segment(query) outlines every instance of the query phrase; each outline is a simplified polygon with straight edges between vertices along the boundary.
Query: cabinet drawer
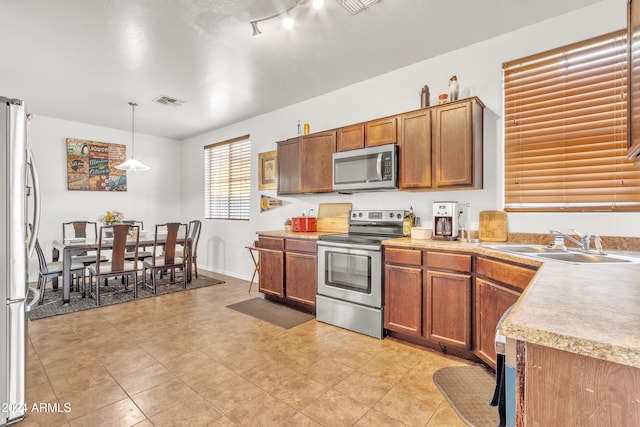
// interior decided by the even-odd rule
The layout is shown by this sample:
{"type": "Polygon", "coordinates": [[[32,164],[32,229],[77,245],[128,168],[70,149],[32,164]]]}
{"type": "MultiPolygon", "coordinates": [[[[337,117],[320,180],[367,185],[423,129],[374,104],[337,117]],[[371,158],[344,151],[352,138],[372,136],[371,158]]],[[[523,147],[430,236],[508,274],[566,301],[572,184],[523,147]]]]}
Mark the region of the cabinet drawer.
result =
{"type": "Polygon", "coordinates": [[[528,284],[537,271],[534,270],[490,259],[477,257],[476,271],[477,275],[486,277],[496,281],[511,285],[520,289],[525,289],[528,284]]]}
{"type": "Polygon", "coordinates": [[[407,249],[387,248],[385,251],[385,262],[387,263],[420,266],[422,265],[422,250],[407,249]]]}
{"type": "Polygon", "coordinates": [[[279,250],[283,250],[284,248],[284,239],[279,238],[265,237],[260,236],[259,239],[259,247],[261,248],[279,250]]]}
{"type": "Polygon", "coordinates": [[[315,253],[317,252],[317,244],[315,240],[288,239],[285,239],[285,249],[288,251],[315,253]]]}
{"type": "Polygon", "coordinates": [[[471,272],[471,255],[454,254],[450,253],[434,252],[428,251],[426,254],[426,264],[428,268],[437,269],[451,270],[463,272],[471,272]]]}

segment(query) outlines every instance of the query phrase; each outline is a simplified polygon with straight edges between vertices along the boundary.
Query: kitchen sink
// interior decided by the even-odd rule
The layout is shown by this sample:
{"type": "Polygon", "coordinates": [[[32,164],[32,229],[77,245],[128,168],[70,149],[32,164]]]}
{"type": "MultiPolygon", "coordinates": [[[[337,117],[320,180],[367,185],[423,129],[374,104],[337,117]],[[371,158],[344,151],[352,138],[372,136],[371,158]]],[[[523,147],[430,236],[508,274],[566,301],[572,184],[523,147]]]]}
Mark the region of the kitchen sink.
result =
{"type": "Polygon", "coordinates": [[[566,252],[564,253],[549,253],[537,254],[539,257],[568,262],[577,263],[617,263],[640,262],[640,259],[622,257],[607,255],[592,254],[586,253],[566,252]]]}
{"type": "Polygon", "coordinates": [[[532,256],[545,259],[571,263],[587,264],[600,263],[640,263],[640,258],[637,258],[611,254],[603,255],[595,253],[588,253],[584,252],[579,249],[572,249],[565,250],[555,249],[547,246],[539,245],[496,245],[491,247],[492,249],[532,256]]]}

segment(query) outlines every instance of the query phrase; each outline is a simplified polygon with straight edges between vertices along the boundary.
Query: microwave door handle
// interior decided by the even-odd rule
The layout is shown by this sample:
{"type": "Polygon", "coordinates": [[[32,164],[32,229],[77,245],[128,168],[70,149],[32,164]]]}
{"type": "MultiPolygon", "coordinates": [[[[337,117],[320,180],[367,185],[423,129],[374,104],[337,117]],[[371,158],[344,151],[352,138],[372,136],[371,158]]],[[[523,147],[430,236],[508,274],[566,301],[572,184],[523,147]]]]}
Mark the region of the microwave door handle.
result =
{"type": "Polygon", "coordinates": [[[377,156],[376,167],[376,171],[378,179],[378,181],[382,181],[382,169],[383,153],[379,153],[377,156]]]}

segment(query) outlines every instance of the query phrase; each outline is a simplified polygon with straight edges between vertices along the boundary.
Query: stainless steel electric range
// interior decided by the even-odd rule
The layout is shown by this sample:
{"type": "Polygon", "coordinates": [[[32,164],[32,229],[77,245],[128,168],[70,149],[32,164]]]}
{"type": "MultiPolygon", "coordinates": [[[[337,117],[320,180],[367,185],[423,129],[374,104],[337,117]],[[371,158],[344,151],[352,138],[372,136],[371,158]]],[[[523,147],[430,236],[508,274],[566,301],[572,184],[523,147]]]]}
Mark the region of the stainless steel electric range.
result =
{"type": "Polygon", "coordinates": [[[316,319],[321,321],[381,339],[384,337],[383,318],[383,258],[382,241],[403,236],[403,221],[407,212],[403,210],[352,210],[349,217],[348,234],[326,235],[320,236],[318,242],[318,290],[316,300],[316,319]]]}

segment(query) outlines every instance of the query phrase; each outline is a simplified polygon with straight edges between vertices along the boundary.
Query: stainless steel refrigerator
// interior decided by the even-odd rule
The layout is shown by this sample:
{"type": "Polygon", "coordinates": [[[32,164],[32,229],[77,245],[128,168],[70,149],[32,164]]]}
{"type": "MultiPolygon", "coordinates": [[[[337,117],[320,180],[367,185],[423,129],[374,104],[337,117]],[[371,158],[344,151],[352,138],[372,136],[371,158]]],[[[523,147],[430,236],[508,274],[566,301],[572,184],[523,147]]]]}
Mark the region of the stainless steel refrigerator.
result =
{"type": "Polygon", "coordinates": [[[38,181],[32,154],[27,143],[27,115],[24,101],[0,96],[0,176],[0,258],[0,426],[11,424],[22,420],[28,407],[25,397],[25,365],[26,331],[25,312],[38,301],[39,294],[37,290],[28,287],[28,259],[35,243],[39,221],[39,208],[38,181]]]}

